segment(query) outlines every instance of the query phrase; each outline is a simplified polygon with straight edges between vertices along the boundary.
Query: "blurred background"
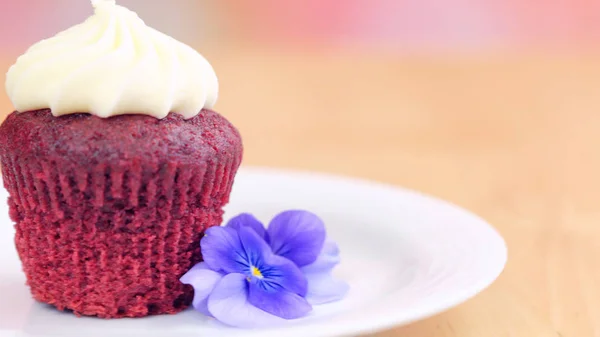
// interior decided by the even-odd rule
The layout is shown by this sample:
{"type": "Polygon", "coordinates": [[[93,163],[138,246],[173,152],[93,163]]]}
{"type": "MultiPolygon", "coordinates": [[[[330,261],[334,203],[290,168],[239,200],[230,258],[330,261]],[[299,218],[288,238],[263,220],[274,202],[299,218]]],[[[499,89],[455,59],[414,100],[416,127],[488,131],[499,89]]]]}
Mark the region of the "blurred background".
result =
{"type": "MultiPolygon", "coordinates": [[[[150,25],[198,49],[215,67],[221,83],[221,97],[215,108],[239,127],[245,142],[245,165],[261,165],[316,170],[367,178],[402,185],[442,197],[473,210],[493,223],[508,241],[510,256],[506,272],[490,290],[459,308],[441,316],[384,335],[389,336],[543,336],[599,336],[600,297],[593,285],[600,284],[600,274],[593,256],[600,256],[599,208],[600,192],[600,116],[600,1],[594,0],[219,0],[117,0],[137,13],[150,25]]],[[[7,69],[29,45],[79,22],[92,13],[89,0],[0,0],[0,69],[7,69]]],[[[13,110],[3,90],[0,94],[0,119],[13,110]]]]}
{"type": "MultiPolygon", "coordinates": [[[[477,165],[492,165],[494,158],[486,158],[505,150],[509,156],[524,155],[529,159],[545,155],[564,171],[595,170],[595,166],[567,167],[575,162],[560,160],[557,152],[573,147],[573,153],[586,150],[579,142],[588,142],[598,128],[598,92],[600,85],[600,1],[596,0],[301,0],[118,0],[119,4],[134,10],[150,25],[194,47],[207,57],[217,71],[221,85],[221,95],[216,109],[233,121],[243,133],[246,146],[245,163],[315,169],[368,177],[399,183],[440,195],[439,184],[463,184],[460,179],[438,181],[437,165],[427,161],[445,159],[427,156],[428,151],[457,151],[463,156],[471,151],[479,157],[452,174],[461,175],[471,170],[480,175],[492,171],[479,169],[477,165]],[[406,171],[414,168],[417,172],[430,174],[429,179],[410,179],[406,171]],[[547,137],[558,144],[551,151],[547,137]]],[[[0,69],[7,69],[31,44],[82,21],[93,12],[89,0],[0,0],[0,69]]],[[[4,92],[0,89],[0,118],[13,109],[4,92]]],[[[484,176],[478,186],[486,187],[492,177],[484,176]]]]}
{"type": "MultiPolygon", "coordinates": [[[[189,43],[201,46],[208,40],[217,40],[226,45],[243,41],[266,44],[347,46],[353,49],[369,48],[394,50],[399,52],[432,50],[462,51],[468,50],[544,47],[589,46],[600,39],[600,2],[593,0],[560,0],[552,1],[530,0],[478,0],[474,1],[460,0],[435,1],[431,0],[314,0],[292,1],[268,0],[177,0],[171,1],[119,0],[120,4],[134,9],[151,25],[189,43]]],[[[36,0],[10,1],[2,0],[2,38],[5,47],[23,48],[32,42],[78,22],[92,12],[88,0],[36,0]]]]}

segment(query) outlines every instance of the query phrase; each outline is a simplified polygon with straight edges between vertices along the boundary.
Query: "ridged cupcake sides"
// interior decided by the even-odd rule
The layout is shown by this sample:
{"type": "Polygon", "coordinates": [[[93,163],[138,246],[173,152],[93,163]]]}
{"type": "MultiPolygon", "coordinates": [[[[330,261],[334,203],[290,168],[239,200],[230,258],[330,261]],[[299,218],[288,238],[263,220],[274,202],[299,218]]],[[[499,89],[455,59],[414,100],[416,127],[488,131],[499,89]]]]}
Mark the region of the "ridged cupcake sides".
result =
{"type": "Polygon", "coordinates": [[[201,259],[199,241],[204,230],[222,222],[222,208],[227,202],[241,157],[233,154],[220,156],[220,162],[209,162],[202,166],[167,162],[151,166],[134,160],[124,165],[97,165],[85,168],[54,161],[45,161],[38,158],[21,158],[15,153],[1,156],[3,180],[10,195],[9,203],[10,215],[16,225],[15,243],[34,299],[56,306],[59,310],[70,310],[79,315],[91,315],[105,318],[128,317],[139,317],[153,314],[176,313],[188,306],[192,298],[192,288],[179,283],[179,277],[201,259]]]}

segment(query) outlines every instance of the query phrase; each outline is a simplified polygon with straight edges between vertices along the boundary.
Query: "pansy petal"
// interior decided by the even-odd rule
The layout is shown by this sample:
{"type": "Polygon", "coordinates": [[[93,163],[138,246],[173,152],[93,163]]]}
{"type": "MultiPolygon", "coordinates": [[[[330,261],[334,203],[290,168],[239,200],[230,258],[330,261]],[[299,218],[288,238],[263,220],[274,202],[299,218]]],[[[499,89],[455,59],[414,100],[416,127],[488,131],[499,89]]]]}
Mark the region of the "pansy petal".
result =
{"type": "Polygon", "coordinates": [[[305,211],[292,210],[280,213],[271,221],[267,230],[272,248],[274,253],[287,258],[299,266],[302,267],[312,263],[316,260],[323,247],[326,232],[324,224],[320,218],[312,213],[305,211]]]}
{"type": "Polygon", "coordinates": [[[248,302],[248,284],[245,275],[235,273],[229,274],[222,278],[209,297],[208,302],[208,308],[213,317],[228,325],[241,328],[250,328],[269,327],[279,325],[285,322],[284,319],[275,316],[257,308],[248,302]]]}
{"type": "Polygon", "coordinates": [[[222,227],[211,227],[206,232],[200,243],[203,258],[210,269],[221,272],[230,273],[241,272],[245,272],[249,266],[237,231],[232,228],[222,227]]]}
{"type": "MultiPolygon", "coordinates": [[[[307,287],[307,283],[305,278],[300,269],[291,261],[281,256],[275,255],[265,241],[258,236],[254,231],[249,228],[241,228],[239,234],[245,253],[251,266],[256,268],[260,273],[267,287],[282,288],[302,296],[306,295],[307,287]]],[[[252,270],[247,270],[250,275],[252,270]]]]}
{"type": "Polygon", "coordinates": [[[209,269],[206,263],[202,262],[197,264],[181,277],[180,281],[185,284],[191,285],[194,289],[194,295],[192,305],[194,309],[206,315],[211,316],[207,308],[207,303],[208,297],[218,282],[223,277],[221,274],[209,269]]]}
{"type": "Polygon", "coordinates": [[[334,241],[330,239],[326,239],[321,252],[322,254],[333,255],[339,255],[340,251],[338,246],[334,241]]]}
{"type": "Polygon", "coordinates": [[[259,280],[261,285],[265,291],[274,291],[280,288],[305,297],[308,287],[306,278],[300,269],[291,261],[283,257],[272,254],[266,257],[263,264],[260,269],[263,278],[259,280]]]}
{"type": "MultiPolygon", "coordinates": [[[[274,254],[271,249],[264,239],[259,236],[254,230],[248,227],[241,227],[238,233],[241,244],[249,265],[249,268],[255,267],[260,270],[265,262],[265,258],[268,258],[274,254]]],[[[249,273],[250,269],[245,270],[249,273]]]]}
{"type": "Polygon", "coordinates": [[[328,272],[334,268],[340,261],[339,249],[336,243],[327,239],[322,250],[316,261],[308,265],[301,268],[302,272],[306,273],[319,272],[328,272]]]}
{"type": "Polygon", "coordinates": [[[340,300],[346,295],[349,289],[348,284],[340,280],[336,279],[329,273],[309,273],[305,275],[308,281],[308,292],[305,299],[312,305],[317,305],[340,300]]]}
{"type": "Polygon", "coordinates": [[[294,319],[302,317],[309,313],[312,309],[312,307],[305,298],[289,291],[287,291],[281,288],[265,290],[263,285],[261,285],[262,280],[254,280],[250,283],[249,288],[248,301],[254,306],[278,317],[281,317],[285,319],[294,319]]]}
{"type": "Polygon", "coordinates": [[[229,227],[239,231],[243,227],[248,227],[252,229],[262,238],[268,241],[267,236],[266,230],[263,224],[251,214],[247,213],[242,213],[231,219],[230,219],[226,225],[226,227],[229,227]]]}

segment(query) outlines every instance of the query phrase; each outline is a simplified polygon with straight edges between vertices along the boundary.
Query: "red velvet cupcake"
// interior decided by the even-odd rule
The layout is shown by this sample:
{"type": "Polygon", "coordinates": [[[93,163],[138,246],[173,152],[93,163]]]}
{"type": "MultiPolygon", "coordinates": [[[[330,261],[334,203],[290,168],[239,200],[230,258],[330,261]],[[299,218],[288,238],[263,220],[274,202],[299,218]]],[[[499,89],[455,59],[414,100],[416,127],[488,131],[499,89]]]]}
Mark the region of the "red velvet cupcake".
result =
{"type": "Polygon", "coordinates": [[[184,285],[178,280],[190,267],[201,260],[199,241],[205,229],[222,223],[222,207],[227,203],[236,172],[242,159],[242,143],[239,133],[224,117],[209,109],[216,100],[218,86],[212,69],[202,57],[190,48],[149,28],[131,12],[109,0],[96,3],[96,14],[84,23],[32,47],[10,70],[7,76],[7,91],[16,109],[0,126],[0,159],[4,184],[9,193],[10,215],[16,226],[15,242],[33,297],[37,300],[77,314],[110,318],[176,313],[189,305],[193,296],[191,287],[184,285]],[[107,44],[105,50],[82,38],[86,32],[113,21],[118,21],[117,28],[125,26],[138,31],[125,37],[132,39],[142,36],[146,40],[130,42],[137,47],[150,40],[155,51],[140,49],[136,53],[156,53],[157,58],[149,57],[126,72],[133,59],[91,57],[82,68],[80,59],[70,59],[90,43],[93,52],[111,55],[112,48],[126,48],[127,40],[121,35],[119,44],[107,44]],[[67,52],[60,53],[54,46],[59,46],[67,52]]]}

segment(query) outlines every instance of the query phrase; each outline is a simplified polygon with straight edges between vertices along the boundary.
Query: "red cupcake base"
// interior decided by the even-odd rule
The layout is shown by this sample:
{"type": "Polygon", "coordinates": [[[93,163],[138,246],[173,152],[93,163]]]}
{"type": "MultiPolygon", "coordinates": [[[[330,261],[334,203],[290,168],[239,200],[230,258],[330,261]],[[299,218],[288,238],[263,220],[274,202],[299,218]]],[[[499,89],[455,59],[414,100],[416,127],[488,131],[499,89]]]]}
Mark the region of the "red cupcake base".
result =
{"type": "MultiPolygon", "coordinates": [[[[235,173],[241,160],[241,142],[228,142],[236,151],[213,152],[213,158],[195,163],[157,158],[150,159],[134,155],[126,160],[116,160],[99,157],[84,166],[69,159],[50,156],[34,156],[29,153],[0,150],[4,183],[10,195],[9,202],[11,218],[15,221],[16,233],[15,242],[33,297],[39,301],[53,305],[61,310],[71,310],[77,315],[97,316],[104,318],[139,317],[155,314],[171,314],[181,311],[192,302],[193,289],[178,280],[191,266],[201,260],[199,241],[205,229],[222,223],[222,206],[227,203],[235,173]]],[[[176,123],[189,123],[176,117],[176,123]]],[[[8,134],[0,129],[0,138],[8,134]]]]}

